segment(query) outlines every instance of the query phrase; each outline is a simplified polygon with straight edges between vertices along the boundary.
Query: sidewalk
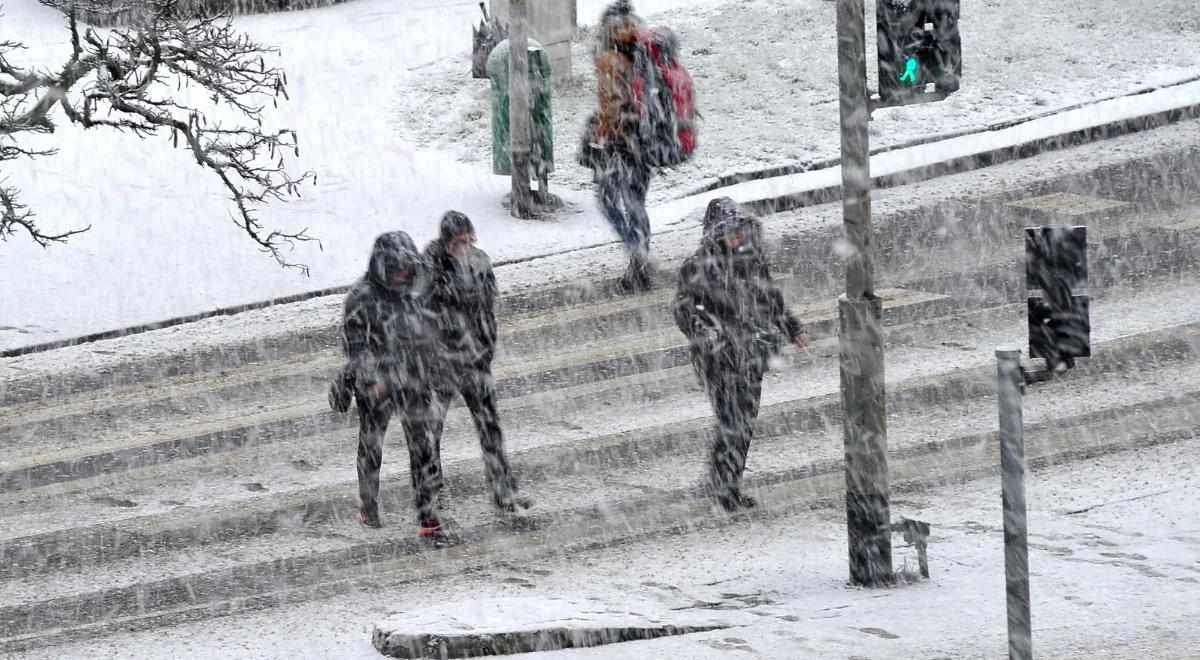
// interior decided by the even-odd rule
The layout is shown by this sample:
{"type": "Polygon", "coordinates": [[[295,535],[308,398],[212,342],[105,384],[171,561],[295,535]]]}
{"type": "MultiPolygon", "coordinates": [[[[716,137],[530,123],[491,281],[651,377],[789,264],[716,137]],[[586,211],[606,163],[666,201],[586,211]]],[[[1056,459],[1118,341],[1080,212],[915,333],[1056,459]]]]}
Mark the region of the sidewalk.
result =
{"type": "MultiPolygon", "coordinates": [[[[254,615],[89,641],[85,648],[56,647],[61,658],[208,658],[334,657],[365,660],[381,657],[371,644],[372,625],[390,616],[461,604],[457,617],[470,622],[472,602],[517,598],[637,604],[630,612],[727,615],[738,627],[692,635],[539,655],[547,660],[558,658],[993,658],[1005,655],[1005,622],[999,477],[995,475],[965,484],[893,494],[892,517],[909,516],[932,523],[930,580],[879,591],[847,587],[844,518],[836,508],[748,523],[745,528],[698,532],[631,546],[467,574],[381,593],[353,595],[254,615]]],[[[1028,479],[1033,647],[1039,658],[1189,658],[1200,648],[1200,603],[1194,596],[1200,577],[1200,529],[1193,514],[1200,501],[1200,480],[1191,464],[1200,442],[1194,439],[1154,448],[1112,454],[1086,462],[1032,471],[1028,479]]],[[[896,539],[896,568],[915,563],[915,554],[896,539]]]]}

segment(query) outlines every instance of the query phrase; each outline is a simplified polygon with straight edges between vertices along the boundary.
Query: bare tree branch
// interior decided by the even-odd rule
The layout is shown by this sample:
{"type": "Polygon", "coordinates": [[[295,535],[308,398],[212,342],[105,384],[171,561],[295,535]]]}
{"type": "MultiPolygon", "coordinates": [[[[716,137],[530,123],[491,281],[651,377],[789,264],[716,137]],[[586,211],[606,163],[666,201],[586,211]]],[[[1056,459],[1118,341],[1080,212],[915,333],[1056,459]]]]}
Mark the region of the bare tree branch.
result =
{"type": "MultiPolygon", "coordinates": [[[[46,154],[17,148],[17,135],[54,132],[53,112],[58,107],[67,120],[86,129],[101,127],[131,133],[140,138],[169,134],[176,146],[181,140],[199,165],[214,172],[230,194],[234,206],[233,221],[262,249],[286,267],[308,268],[288,261],[282,253],[298,242],[315,240],[304,230],[297,232],[267,230],[256,217],[256,208],[263,203],[300,195],[300,186],[316,177],[309,171],[295,178],[285,170],[283,152],[299,157],[296,132],[288,129],[267,130],[263,128],[265,104],[286,96],[286,74],[267,61],[279,53],[235,31],[228,16],[186,19],[187,0],[149,0],[142,11],[132,15],[130,27],[112,30],[102,37],[90,28],[80,31],[80,11],[103,11],[85,0],[40,0],[67,13],[72,55],[57,73],[36,72],[12,66],[7,55],[23,46],[10,42],[0,43],[0,161],[46,154]],[[239,117],[234,123],[209,122],[212,115],[239,117]]],[[[0,239],[12,235],[19,226],[40,242],[61,240],[82,230],[51,236],[39,233],[29,211],[17,201],[15,190],[3,189],[0,239]]]]}
{"type": "Polygon", "coordinates": [[[82,229],[72,230],[58,234],[46,234],[41,231],[33,220],[33,214],[22,204],[17,200],[14,189],[4,186],[0,188],[0,240],[16,233],[17,228],[24,229],[36,243],[44,247],[54,242],[64,242],[71,236],[90,229],[90,225],[82,229]]]}

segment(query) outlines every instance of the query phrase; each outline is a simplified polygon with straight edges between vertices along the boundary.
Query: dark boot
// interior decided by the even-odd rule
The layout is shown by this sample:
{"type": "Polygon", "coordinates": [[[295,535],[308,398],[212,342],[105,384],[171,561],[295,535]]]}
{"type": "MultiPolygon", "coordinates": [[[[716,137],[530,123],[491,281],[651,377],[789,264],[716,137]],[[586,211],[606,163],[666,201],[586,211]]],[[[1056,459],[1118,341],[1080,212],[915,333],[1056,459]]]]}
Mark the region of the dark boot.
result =
{"type": "Polygon", "coordinates": [[[511,493],[505,496],[499,496],[495,498],[495,504],[499,510],[505,513],[517,513],[525,511],[533,507],[533,500],[515,493],[511,493]]]}
{"type": "Polygon", "coordinates": [[[755,508],[758,504],[757,500],[751,496],[739,493],[713,493],[711,496],[715,502],[719,504],[725,511],[730,513],[742,510],[755,508]]]}
{"type": "Polygon", "coordinates": [[[737,503],[739,508],[746,509],[755,508],[758,504],[757,500],[752,496],[741,493],[737,494],[737,503]]]}
{"type": "Polygon", "coordinates": [[[440,520],[435,514],[429,514],[424,516],[419,517],[419,523],[417,532],[419,536],[428,537],[436,537],[442,535],[444,531],[440,520]]]}
{"type": "Polygon", "coordinates": [[[382,524],[378,509],[377,503],[362,503],[360,506],[360,514],[359,519],[362,524],[368,527],[375,528],[381,528],[382,524]]]}
{"type": "Polygon", "coordinates": [[[625,272],[618,281],[618,288],[624,293],[640,293],[650,291],[653,287],[653,268],[644,257],[633,256],[625,272]]]}

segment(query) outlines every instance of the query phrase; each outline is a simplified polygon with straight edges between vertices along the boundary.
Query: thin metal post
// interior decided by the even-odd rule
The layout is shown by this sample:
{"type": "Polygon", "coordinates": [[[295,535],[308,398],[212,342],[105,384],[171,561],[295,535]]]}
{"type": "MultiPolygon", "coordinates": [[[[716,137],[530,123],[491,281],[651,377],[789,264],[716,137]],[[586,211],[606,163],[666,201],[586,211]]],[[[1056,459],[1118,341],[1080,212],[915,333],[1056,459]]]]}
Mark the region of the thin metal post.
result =
{"type": "Polygon", "coordinates": [[[532,216],[530,176],[530,153],[531,131],[529,65],[528,56],[528,23],[527,0],[511,0],[509,8],[510,30],[510,68],[509,72],[510,94],[509,119],[510,127],[511,196],[510,215],[520,218],[528,218],[532,216]]]}
{"type": "Polygon", "coordinates": [[[844,413],[844,445],[850,581],[867,587],[889,584],[894,580],[890,521],[881,300],[874,295],[870,211],[870,179],[864,11],[863,0],[838,0],[837,19],[844,226],[850,250],[846,260],[846,294],[839,299],[841,388],[844,413]]]}
{"type": "Polygon", "coordinates": [[[1025,487],[1024,483],[1025,463],[1022,412],[1022,377],[1020,369],[1020,349],[996,349],[999,403],[1000,447],[1002,476],[1002,490],[1009,655],[1010,660],[1028,660],[1032,657],[1025,487]]]}

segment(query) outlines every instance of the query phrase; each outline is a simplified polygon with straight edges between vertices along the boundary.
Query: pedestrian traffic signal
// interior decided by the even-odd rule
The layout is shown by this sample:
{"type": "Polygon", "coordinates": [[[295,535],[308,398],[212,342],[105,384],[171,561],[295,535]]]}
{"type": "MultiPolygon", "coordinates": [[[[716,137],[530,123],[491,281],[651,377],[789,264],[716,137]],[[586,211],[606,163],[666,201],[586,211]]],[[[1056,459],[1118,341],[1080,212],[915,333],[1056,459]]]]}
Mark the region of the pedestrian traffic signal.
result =
{"type": "Polygon", "coordinates": [[[1084,226],[1051,226],[1026,228],[1025,233],[1028,324],[1030,358],[1045,358],[1048,371],[1055,372],[1072,368],[1077,358],[1090,356],[1090,328],[1087,255],[1087,232],[1084,226]]]}
{"type": "Polygon", "coordinates": [[[880,100],[876,108],[939,99],[958,90],[961,74],[961,43],[958,30],[959,0],[876,0],[877,38],[880,100]]]}

